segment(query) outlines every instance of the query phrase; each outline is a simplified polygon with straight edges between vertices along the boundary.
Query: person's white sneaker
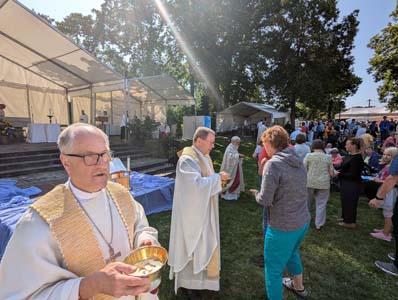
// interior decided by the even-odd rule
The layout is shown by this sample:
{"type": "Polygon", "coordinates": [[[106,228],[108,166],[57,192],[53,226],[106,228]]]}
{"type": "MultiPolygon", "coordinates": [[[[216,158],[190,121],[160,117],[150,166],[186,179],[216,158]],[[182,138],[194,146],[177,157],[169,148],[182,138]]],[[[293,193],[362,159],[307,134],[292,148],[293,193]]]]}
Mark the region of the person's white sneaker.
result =
{"type": "Polygon", "coordinates": [[[396,266],[392,263],[388,263],[379,261],[375,261],[375,263],[376,267],[377,267],[386,273],[390,275],[397,276],[398,276],[398,270],[396,266]]]}
{"type": "Polygon", "coordinates": [[[388,253],[388,258],[393,261],[395,261],[395,254],[393,253],[388,253]]]}

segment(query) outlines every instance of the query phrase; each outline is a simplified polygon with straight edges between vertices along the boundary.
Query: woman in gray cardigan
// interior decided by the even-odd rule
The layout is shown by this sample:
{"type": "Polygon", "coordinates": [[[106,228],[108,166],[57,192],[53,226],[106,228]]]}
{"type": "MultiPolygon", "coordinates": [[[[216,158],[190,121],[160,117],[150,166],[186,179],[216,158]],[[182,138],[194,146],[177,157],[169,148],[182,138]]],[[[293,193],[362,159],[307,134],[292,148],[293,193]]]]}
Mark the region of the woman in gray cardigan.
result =
{"type": "Polygon", "coordinates": [[[280,126],[273,126],[265,131],[262,137],[263,144],[271,158],[266,164],[263,173],[261,191],[251,190],[255,195],[257,202],[269,209],[269,225],[265,234],[264,245],[265,269],[265,282],[268,299],[273,300],[282,300],[282,284],[289,289],[303,298],[308,294],[303,285],[303,269],[300,256],[300,246],[307,232],[310,220],[307,202],[307,181],[306,170],[293,149],[288,148],[289,138],[288,133],[280,126]],[[286,267],[293,276],[292,278],[282,278],[282,273],[286,267]]]}

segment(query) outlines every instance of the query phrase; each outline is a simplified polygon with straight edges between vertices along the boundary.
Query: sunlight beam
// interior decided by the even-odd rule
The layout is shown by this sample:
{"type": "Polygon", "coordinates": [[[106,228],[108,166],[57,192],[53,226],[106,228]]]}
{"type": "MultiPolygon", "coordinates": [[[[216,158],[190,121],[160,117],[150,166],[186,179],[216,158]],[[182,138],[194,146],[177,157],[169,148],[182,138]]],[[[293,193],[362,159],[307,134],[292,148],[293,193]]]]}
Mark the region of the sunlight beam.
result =
{"type": "Polygon", "coordinates": [[[186,42],[182,35],[172,21],[170,15],[167,10],[167,9],[161,0],[154,0],[157,7],[161,16],[165,21],[171,30],[178,44],[183,52],[186,56],[190,65],[199,76],[201,80],[205,83],[210,92],[217,101],[217,108],[222,108],[222,100],[220,95],[218,91],[204,71],[201,67],[197,65],[196,61],[197,61],[190,47],[186,42]]]}

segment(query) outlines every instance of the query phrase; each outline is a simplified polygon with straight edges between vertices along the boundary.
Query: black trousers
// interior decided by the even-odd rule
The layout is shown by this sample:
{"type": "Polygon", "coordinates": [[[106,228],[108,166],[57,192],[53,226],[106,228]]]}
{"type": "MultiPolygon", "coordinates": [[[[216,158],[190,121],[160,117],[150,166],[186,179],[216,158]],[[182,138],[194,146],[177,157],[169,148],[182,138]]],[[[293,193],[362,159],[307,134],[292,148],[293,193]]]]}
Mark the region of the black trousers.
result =
{"type": "Polygon", "coordinates": [[[126,137],[126,126],[121,126],[121,133],[120,137],[123,141],[126,137]]]}
{"type": "Polygon", "coordinates": [[[392,219],[393,229],[392,235],[394,239],[395,243],[395,256],[396,258],[394,262],[394,264],[398,269],[398,198],[396,202],[395,202],[392,219]]]}
{"type": "Polygon", "coordinates": [[[342,218],[345,223],[349,224],[356,223],[357,211],[357,207],[360,193],[361,189],[361,182],[353,181],[342,179],[340,183],[340,193],[342,212],[342,218]]]}
{"type": "Polygon", "coordinates": [[[366,181],[364,185],[364,191],[366,196],[369,200],[374,199],[378,190],[381,185],[382,184],[374,181],[366,181]]]}

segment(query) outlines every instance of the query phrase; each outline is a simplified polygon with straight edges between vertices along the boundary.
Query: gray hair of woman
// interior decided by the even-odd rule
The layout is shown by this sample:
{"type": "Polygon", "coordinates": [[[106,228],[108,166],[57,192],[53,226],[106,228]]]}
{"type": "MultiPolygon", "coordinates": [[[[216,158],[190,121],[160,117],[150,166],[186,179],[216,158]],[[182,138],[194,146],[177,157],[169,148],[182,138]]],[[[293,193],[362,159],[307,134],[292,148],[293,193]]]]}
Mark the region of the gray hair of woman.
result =
{"type": "Polygon", "coordinates": [[[231,138],[231,142],[240,142],[241,141],[240,137],[236,136],[234,136],[231,138]]]}
{"type": "Polygon", "coordinates": [[[312,142],[311,149],[312,151],[317,150],[323,150],[325,153],[325,146],[323,141],[319,139],[317,139],[312,142]]]}
{"type": "Polygon", "coordinates": [[[396,147],[389,147],[385,148],[385,149],[383,153],[387,153],[391,155],[392,159],[393,158],[398,154],[398,148],[396,147]]]}

